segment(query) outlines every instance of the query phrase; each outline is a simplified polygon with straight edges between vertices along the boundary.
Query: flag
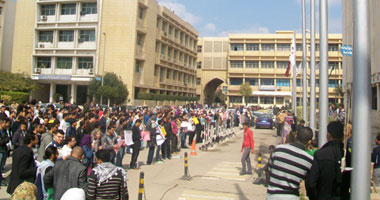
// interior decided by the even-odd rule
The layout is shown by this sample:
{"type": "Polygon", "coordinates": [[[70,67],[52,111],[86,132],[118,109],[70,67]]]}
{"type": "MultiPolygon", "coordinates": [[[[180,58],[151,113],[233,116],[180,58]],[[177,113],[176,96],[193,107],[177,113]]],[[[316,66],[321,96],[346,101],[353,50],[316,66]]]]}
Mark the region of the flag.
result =
{"type": "Polygon", "coordinates": [[[295,68],[296,62],[296,44],[295,35],[293,35],[292,43],[291,46],[291,50],[289,58],[288,66],[286,70],[285,75],[286,76],[288,77],[290,73],[290,71],[294,66],[295,68]]]}

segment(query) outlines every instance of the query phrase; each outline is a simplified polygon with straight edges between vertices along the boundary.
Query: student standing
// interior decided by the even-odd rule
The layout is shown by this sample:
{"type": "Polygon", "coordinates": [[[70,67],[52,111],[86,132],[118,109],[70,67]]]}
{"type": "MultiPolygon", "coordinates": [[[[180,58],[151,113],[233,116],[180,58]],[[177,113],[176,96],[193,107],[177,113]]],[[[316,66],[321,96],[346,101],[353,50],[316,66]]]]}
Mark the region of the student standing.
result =
{"type": "Polygon", "coordinates": [[[241,159],[242,166],[242,170],[239,175],[252,174],[252,168],[250,158],[250,152],[253,153],[254,151],[254,145],[253,134],[251,130],[249,128],[248,122],[246,122],[243,124],[244,132],[244,140],[242,145],[241,152],[243,152],[241,159]],[[248,171],[245,170],[248,168],[248,171]]]}

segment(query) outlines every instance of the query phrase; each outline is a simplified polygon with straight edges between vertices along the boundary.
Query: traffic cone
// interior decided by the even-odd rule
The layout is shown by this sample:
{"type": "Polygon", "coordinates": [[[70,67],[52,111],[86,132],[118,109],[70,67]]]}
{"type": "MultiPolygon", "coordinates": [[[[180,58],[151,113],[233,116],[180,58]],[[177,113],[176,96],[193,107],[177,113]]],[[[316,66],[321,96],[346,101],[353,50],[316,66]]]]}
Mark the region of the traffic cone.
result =
{"type": "Polygon", "coordinates": [[[192,146],[190,156],[197,156],[196,149],[196,145],[195,138],[192,143],[192,146]]]}

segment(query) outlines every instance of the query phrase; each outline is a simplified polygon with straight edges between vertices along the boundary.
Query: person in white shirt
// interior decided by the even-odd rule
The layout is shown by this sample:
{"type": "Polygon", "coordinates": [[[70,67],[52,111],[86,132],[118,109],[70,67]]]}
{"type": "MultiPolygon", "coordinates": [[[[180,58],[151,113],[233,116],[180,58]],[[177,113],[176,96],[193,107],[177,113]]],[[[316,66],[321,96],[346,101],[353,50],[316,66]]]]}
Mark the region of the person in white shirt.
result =
{"type": "Polygon", "coordinates": [[[68,136],[66,141],[66,145],[64,145],[60,153],[62,155],[58,156],[64,160],[66,160],[71,154],[73,148],[76,144],[76,140],[74,136],[68,136]]]}

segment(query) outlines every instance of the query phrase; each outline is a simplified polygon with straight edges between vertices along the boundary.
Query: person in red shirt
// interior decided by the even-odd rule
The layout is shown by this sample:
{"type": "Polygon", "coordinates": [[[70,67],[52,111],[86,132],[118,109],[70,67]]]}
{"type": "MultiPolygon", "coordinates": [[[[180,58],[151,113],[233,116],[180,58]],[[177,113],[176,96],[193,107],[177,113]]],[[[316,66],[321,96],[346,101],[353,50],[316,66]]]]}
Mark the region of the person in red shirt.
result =
{"type": "Polygon", "coordinates": [[[253,153],[254,151],[254,147],[253,132],[249,129],[248,124],[249,123],[243,123],[244,133],[244,140],[242,145],[241,152],[243,152],[241,159],[242,166],[242,170],[239,175],[252,174],[252,168],[250,158],[250,152],[253,153]],[[246,170],[248,167],[248,171],[246,171],[246,170]],[[247,166],[247,168],[246,169],[246,164],[247,166]]]}

